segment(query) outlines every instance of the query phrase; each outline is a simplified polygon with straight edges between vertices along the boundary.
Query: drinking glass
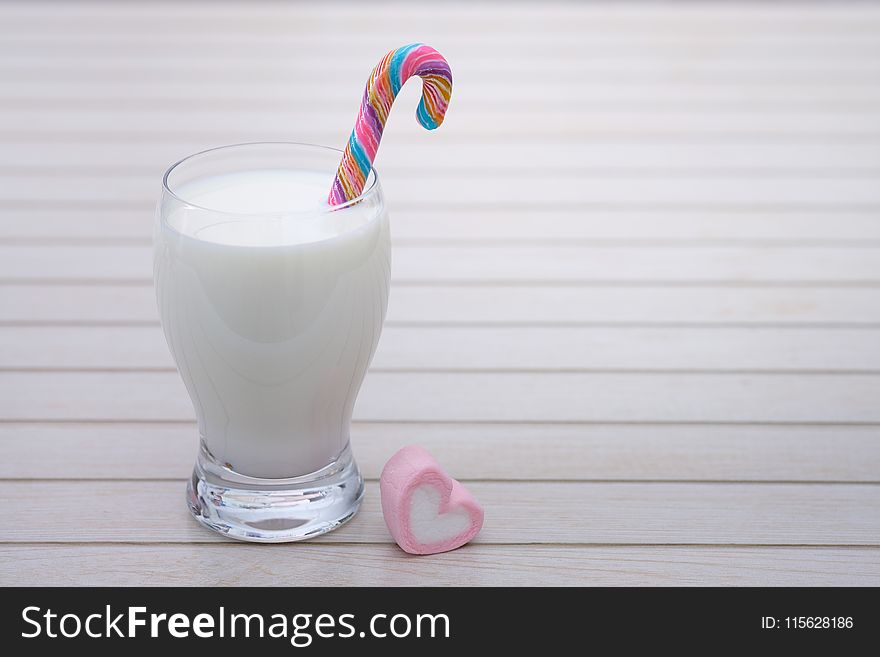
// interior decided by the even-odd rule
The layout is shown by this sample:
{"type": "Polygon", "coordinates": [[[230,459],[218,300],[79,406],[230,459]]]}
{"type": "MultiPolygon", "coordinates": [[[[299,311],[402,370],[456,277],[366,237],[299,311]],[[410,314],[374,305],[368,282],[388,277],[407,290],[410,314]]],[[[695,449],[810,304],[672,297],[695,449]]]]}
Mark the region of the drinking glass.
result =
{"type": "Polygon", "coordinates": [[[330,531],[356,514],[363,496],[363,482],[348,442],[353,406],[380,336],[389,296],[390,248],[388,218],[377,173],[371,172],[362,196],[333,209],[324,202],[342,152],[325,147],[291,143],[255,143],[226,146],[191,155],[170,167],[164,176],[154,235],[154,275],[160,319],[166,339],[194,408],[201,441],[187,492],[189,508],[199,523],[232,538],[264,542],[299,540],[330,531]]]}

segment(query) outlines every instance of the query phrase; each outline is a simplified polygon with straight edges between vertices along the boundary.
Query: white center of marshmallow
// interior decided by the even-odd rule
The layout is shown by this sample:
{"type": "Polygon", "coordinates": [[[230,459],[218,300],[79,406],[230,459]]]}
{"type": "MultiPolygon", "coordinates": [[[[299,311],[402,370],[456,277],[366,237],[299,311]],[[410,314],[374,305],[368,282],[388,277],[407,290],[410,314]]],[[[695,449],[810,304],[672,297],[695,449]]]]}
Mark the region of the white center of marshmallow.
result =
{"type": "Polygon", "coordinates": [[[419,543],[427,545],[450,539],[461,534],[469,528],[471,521],[469,514],[463,509],[453,509],[446,513],[440,514],[441,492],[433,485],[422,485],[415,488],[411,496],[410,517],[410,528],[414,537],[419,543]]]}

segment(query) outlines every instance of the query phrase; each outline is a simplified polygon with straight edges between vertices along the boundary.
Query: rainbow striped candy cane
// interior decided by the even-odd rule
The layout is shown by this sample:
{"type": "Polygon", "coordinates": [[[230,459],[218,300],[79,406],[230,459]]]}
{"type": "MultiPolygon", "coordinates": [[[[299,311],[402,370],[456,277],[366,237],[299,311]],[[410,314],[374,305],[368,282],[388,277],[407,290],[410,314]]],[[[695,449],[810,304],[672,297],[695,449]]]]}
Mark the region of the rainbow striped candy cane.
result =
{"type": "Polygon", "coordinates": [[[328,203],[332,206],[339,205],[355,198],[362,193],[378,149],[385,125],[393,103],[400,89],[409,78],[417,74],[423,81],[421,100],[416,113],[419,123],[428,130],[433,130],[442,123],[450,100],[452,88],[452,76],[448,62],[438,51],[427,45],[416,43],[397,48],[386,54],[372,72],[368,80],[355,126],[346,147],[328,198],[328,203]]]}

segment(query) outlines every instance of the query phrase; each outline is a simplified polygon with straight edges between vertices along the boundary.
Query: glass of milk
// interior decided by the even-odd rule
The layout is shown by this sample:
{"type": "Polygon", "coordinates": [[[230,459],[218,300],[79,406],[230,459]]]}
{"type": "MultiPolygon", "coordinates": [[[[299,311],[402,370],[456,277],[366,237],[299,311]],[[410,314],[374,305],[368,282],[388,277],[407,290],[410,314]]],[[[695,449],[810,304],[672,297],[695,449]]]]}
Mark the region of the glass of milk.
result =
{"type": "Polygon", "coordinates": [[[189,507],[198,522],[227,536],[250,541],[275,542],[303,539],[331,530],[351,518],[359,508],[364,485],[349,446],[349,426],[355,401],[379,339],[388,301],[390,270],[390,245],[388,219],[378,178],[371,172],[363,194],[347,204],[330,208],[325,201],[342,152],[324,147],[290,143],[256,143],[227,146],[195,154],[173,165],[165,174],[154,236],[154,276],[163,331],[196,412],[201,445],[187,492],[189,507]]]}

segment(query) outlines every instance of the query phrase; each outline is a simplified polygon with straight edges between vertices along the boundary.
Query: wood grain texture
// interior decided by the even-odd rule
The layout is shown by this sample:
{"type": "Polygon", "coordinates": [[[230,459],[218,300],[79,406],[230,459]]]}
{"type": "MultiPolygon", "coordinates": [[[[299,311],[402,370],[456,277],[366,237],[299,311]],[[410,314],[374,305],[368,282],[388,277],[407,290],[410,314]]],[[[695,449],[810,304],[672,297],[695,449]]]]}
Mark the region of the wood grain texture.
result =
{"type": "MultiPolygon", "coordinates": [[[[447,178],[475,173],[503,172],[521,179],[555,175],[563,171],[622,176],[658,176],[724,177],[731,174],[761,177],[798,173],[805,177],[850,174],[856,176],[877,175],[880,170],[880,152],[873,142],[795,143],[782,141],[754,140],[707,144],[701,141],[655,143],[630,137],[594,142],[587,147],[573,140],[556,140],[538,144],[500,143],[488,148],[469,148],[466,162],[461,159],[461,145],[433,139],[429,145],[431,157],[425,161],[412,162],[412,146],[390,131],[381,146],[381,161],[376,163],[382,177],[440,176],[447,178]]],[[[170,165],[185,156],[217,144],[185,135],[171,143],[160,140],[100,143],[55,140],[45,137],[26,143],[7,143],[0,152],[0,169],[4,174],[27,175],[49,180],[70,175],[91,175],[107,184],[110,179],[148,177],[151,184],[170,165]]],[[[773,104],[756,108],[751,100],[748,105],[755,111],[778,112],[783,115],[792,108],[773,104]]],[[[776,227],[774,222],[765,222],[769,231],[776,227]]],[[[422,212],[431,212],[431,208],[415,207],[422,212]]],[[[782,233],[790,237],[799,235],[790,231],[782,233]]],[[[13,98],[4,98],[5,102],[14,104],[13,98]]],[[[111,101],[121,104],[125,99],[111,101]]]]}
{"type": "MultiPolygon", "coordinates": [[[[524,324],[542,326],[575,324],[598,325],[706,325],[853,326],[875,327],[880,321],[880,288],[802,287],[685,287],[645,285],[593,287],[552,286],[442,285],[393,286],[385,325],[497,325],[524,324]]],[[[63,285],[27,284],[0,285],[0,324],[67,323],[158,323],[155,295],[152,285],[84,285],[74,282],[63,285]]]]}
{"type": "MultiPolygon", "coordinates": [[[[543,102],[550,112],[562,103],[579,103],[606,110],[620,108],[632,112],[637,103],[657,104],[658,115],[666,111],[724,110],[740,115],[751,111],[772,117],[788,110],[802,117],[821,110],[832,113],[865,112],[878,104],[880,92],[867,75],[848,82],[790,80],[781,75],[757,83],[716,76],[686,83],[677,81],[678,72],[663,79],[653,75],[634,80],[617,79],[577,86],[566,86],[562,81],[549,83],[536,80],[530,88],[536,93],[523,101],[521,115],[538,110],[543,102]]],[[[123,109],[167,106],[175,102],[184,111],[202,107],[210,110],[229,101],[231,115],[242,115],[242,109],[254,106],[254,96],[263,100],[262,110],[275,109],[278,113],[299,103],[316,108],[319,101],[339,112],[356,104],[344,87],[322,86],[313,89],[313,100],[305,99],[287,84],[248,78],[239,85],[244,95],[236,95],[219,75],[195,80],[144,81],[137,85],[130,80],[108,81],[116,91],[86,81],[77,86],[63,79],[49,87],[36,81],[20,80],[9,86],[10,98],[19,106],[43,107],[54,102],[72,100],[74,108],[102,109],[110,105],[123,109]],[[96,96],[76,95],[82,87],[89,87],[96,96]]],[[[636,134],[589,132],[583,126],[567,139],[557,132],[555,141],[573,142],[647,139],[652,135],[667,142],[718,142],[723,144],[772,142],[817,143],[858,142],[844,139],[845,129],[835,128],[836,140],[822,134],[790,133],[729,136],[722,130],[694,134],[684,130],[675,133],[654,124],[656,133],[642,129],[636,134]]],[[[467,101],[483,112],[503,109],[521,98],[512,91],[514,79],[508,81],[495,79],[472,82],[467,101]]],[[[169,145],[206,135],[220,141],[225,134],[206,125],[197,134],[154,130],[149,141],[137,135],[95,132],[91,142],[106,143],[160,141],[169,145]]],[[[9,129],[0,131],[2,142],[42,141],[50,137],[62,142],[71,140],[64,132],[17,134],[9,129]]],[[[233,45],[224,40],[221,50],[214,49],[220,59],[231,52],[252,53],[260,44],[233,45]]],[[[411,127],[403,127],[403,134],[387,137],[391,142],[401,140],[411,144],[418,132],[411,127]]],[[[283,134],[288,137],[307,133],[317,140],[317,131],[289,125],[283,134]]],[[[365,72],[359,67],[349,79],[356,88],[363,84],[365,72]]],[[[476,145],[489,141],[488,137],[471,132],[467,137],[476,145]]],[[[527,145],[547,137],[528,134],[517,138],[527,145]]],[[[198,56],[205,56],[205,49],[189,45],[198,56]]],[[[503,142],[496,131],[489,143],[503,142]]],[[[443,141],[463,144],[454,135],[443,141]]],[[[388,48],[379,46],[373,52],[377,54],[388,48]]],[[[412,92],[406,87],[401,93],[409,96],[412,92]]],[[[70,53],[59,53],[62,58],[71,58],[70,53]]],[[[880,57],[880,47],[871,56],[880,57]]],[[[188,44],[175,44],[185,50],[188,44]]],[[[263,132],[271,140],[272,132],[263,132]]],[[[309,47],[309,57],[316,56],[309,47]]],[[[276,57],[290,57],[281,52],[276,57]]]]}
{"type": "MultiPolygon", "coordinates": [[[[496,24],[494,16],[487,17],[484,9],[478,12],[477,20],[468,26],[452,7],[445,20],[434,13],[408,17],[387,29],[372,14],[370,23],[377,29],[366,30],[356,23],[344,31],[328,15],[319,20],[320,27],[305,22],[297,24],[301,16],[288,16],[288,21],[265,19],[258,22],[259,31],[241,29],[249,23],[240,17],[219,24],[201,20],[201,29],[182,27],[165,31],[144,30],[133,15],[115,30],[91,27],[86,20],[81,30],[44,31],[32,22],[34,29],[7,34],[4,41],[18,52],[28,52],[27,47],[50,43],[52,53],[77,45],[82,52],[100,52],[98,48],[124,44],[131,50],[157,48],[171,44],[218,46],[225,41],[232,45],[255,44],[267,50],[312,45],[326,50],[346,44],[353,52],[391,40],[397,41],[413,31],[414,24],[423,25],[426,41],[444,38],[453,44],[469,44],[471,52],[482,50],[479,45],[486,43],[524,46],[538,44],[557,49],[574,46],[588,36],[590,42],[601,45],[630,44],[644,40],[652,45],[671,47],[693,46],[714,39],[725,45],[749,45],[766,46],[775,41],[780,42],[778,47],[791,45],[816,49],[850,41],[871,43],[877,14],[863,16],[866,20],[856,30],[852,21],[837,26],[825,24],[816,15],[809,30],[803,23],[760,29],[761,18],[757,15],[735,30],[721,16],[708,21],[668,20],[659,26],[649,21],[618,24],[615,29],[599,21],[587,27],[588,15],[579,14],[578,23],[566,26],[564,19],[553,13],[556,22],[548,21],[549,15],[537,22],[522,18],[511,25],[504,20],[496,24]],[[554,32],[553,39],[548,39],[546,31],[531,29],[543,23],[554,32]]],[[[163,17],[175,23],[179,17],[172,12],[163,17]]]]}
{"type": "MultiPolygon", "coordinates": [[[[467,140],[476,135],[483,139],[511,134],[525,122],[529,123],[529,140],[570,134],[574,138],[595,135],[609,136],[641,134],[701,135],[723,133],[726,141],[742,134],[750,135],[771,133],[780,137],[802,135],[807,142],[815,134],[845,138],[853,135],[880,138],[875,110],[854,108],[818,113],[759,113],[720,109],[699,113],[692,110],[671,108],[661,112],[648,108],[637,110],[558,109],[524,108],[509,114],[494,108],[459,116],[452,110],[444,126],[456,141],[467,140]]],[[[165,107],[150,110],[127,108],[112,109],[67,107],[54,105],[49,109],[35,107],[24,109],[0,107],[0,121],[7,131],[38,132],[43,135],[100,132],[105,140],[116,135],[134,136],[165,131],[226,136],[233,140],[247,139],[257,124],[264,133],[292,134],[291,125],[307,125],[315,140],[324,143],[343,143],[351,121],[351,102],[340,99],[331,111],[307,108],[279,110],[256,107],[246,112],[229,112],[219,103],[212,109],[198,108],[191,112],[168,103],[165,107]],[[333,138],[326,141],[316,136],[333,138]]],[[[413,121],[400,125],[399,135],[418,140],[420,127],[413,121]]],[[[64,83],[52,83],[53,99],[65,99],[64,83]]],[[[414,88],[401,93],[400,103],[412,103],[414,88]]],[[[880,82],[880,74],[864,81],[868,84],[880,82]]],[[[89,89],[79,89],[67,93],[89,94],[89,89]]],[[[557,92],[560,101],[580,100],[566,98],[557,92]]],[[[547,96],[554,95],[553,89],[547,89],[547,96]]]]}
{"type": "MultiPolygon", "coordinates": [[[[790,207],[742,206],[689,206],[632,208],[630,203],[615,207],[598,205],[561,208],[550,213],[535,207],[450,206],[445,210],[435,207],[427,208],[412,204],[393,203],[391,215],[393,239],[398,243],[521,244],[676,245],[697,246],[730,243],[748,246],[781,244],[785,245],[866,246],[880,244],[880,222],[876,221],[876,212],[869,207],[844,209],[813,209],[795,205],[790,207]]],[[[91,244],[136,242],[146,246],[150,242],[155,210],[154,204],[57,204],[37,199],[25,204],[0,205],[0,243],[62,243],[69,242],[91,244]]]]}
{"type": "MultiPolygon", "coordinates": [[[[551,24],[555,21],[571,19],[578,23],[558,26],[561,32],[575,29],[607,33],[610,27],[625,34],[647,29],[680,30],[686,35],[693,35],[697,27],[703,26],[733,36],[771,33],[826,34],[842,29],[852,32],[871,31],[880,19],[877,9],[866,4],[813,5],[809,3],[796,3],[758,7],[725,3],[696,5],[678,0],[660,6],[649,4],[632,6],[601,3],[587,6],[577,6],[564,2],[548,3],[553,13],[527,4],[516,4],[504,13],[487,16],[485,5],[458,1],[449,3],[451,12],[439,14],[417,4],[383,10],[384,25],[406,26],[417,20],[432,18],[435,26],[448,26],[458,33],[475,27],[473,23],[462,24],[462,18],[485,22],[489,18],[501,28],[526,25],[535,20],[551,24]]],[[[157,22],[171,15],[183,22],[177,29],[184,31],[196,24],[214,27],[244,20],[244,27],[256,24],[261,30],[272,29],[272,21],[299,20],[311,27],[314,22],[334,22],[348,28],[374,15],[373,9],[367,10],[355,2],[344,2],[321,8],[297,5],[279,8],[275,3],[225,4],[207,15],[195,0],[186,0],[160,10],[128,4],[116,5],[108,11],[99,0],[82,0],[59,11],[19,1],[5,12],[11,21],[26,20],[33,27],[40,28],[44,24],[62,26],[71,18],[82,19],[85,34],[94,26],[94,19],[105,21],[121,20],[123,25],[137,29],[143,20],[157,22]]],[[[290,25],[281,22],[275,29],[290,32],[290,25]]],[[[305,34],[314,36],[310,30],[304,30],[305,34]]]]}
{"type": "MultiPolygon", "coordinates": [[[[658,424],[626,425],[486,423],[353,423],[352,444],[360,467],[366,478],[377,479],[389,455],[405,445],[416,443],[428,448],[456,476],[471,480],[674,481],[821,481],[880,482],[880,426],[732,425],[668,425],[658,424]]],[[[0,423],[0,479],[183,479],[189,476],[197,448],[196,422],[0,423]]]]}
{"type": "MultiPolygon", "coordinates": [[[[680,73],[679,81],[704,82],[709,73],[724,80],[736,81],[751,80],[761,82],[771,78],[789,78],[804,83],[828,83],[838,78],[855,79],[880,74],[880,63],[873,59],[843,56],[822,58],[814,56],[788,57],[762,62],[718,49],[697,60],[669,56],[650,59],[636,53],[613,52],[580,59],[565,57],[551,51],[539,60],[526,52],[510,51],[501,56],[494,52],[469,52],[466,79],[490,83],[494,79],[506,79],[515,73],[542,74],[546,80],[558,80],[564,76],[595,76],[592,82],[645,81],[680,73]]],[[[72,75],[85,82],[127,80],[174,81],[189,80],[198,83],[201,75],[216,73],[218,63],[222,65],[226,79],[235,84],[267,80],[320,82],[326,74],[349,76],[358,68],[349,53],[323,58],[320,69],[304,58],[277,60],[252,54],[241,57],[218,56],[219,60],[195,53],[182,61],[166,57],[155,58],[131,52],[111,60],[85,52],[71,61],[36,52],[32,56],[12,55],[0,63],[0,80],[9,82],[30,80],[48,82],[69,80],[72,75]]]]}
{"type": "MultiPolygon", "coordinates": [[[[637,199],[642,206],[656,204],[735,204],[747,203],[762,206],[790,205],[846,208],[880,204],[880,189],[876,177],[829,176],[819,181],[809,177],[776,176],[765,179],[758,177],[710,177],[656,176],[630,179],[598,174],[590,177],[569,173],[558,173],[551,178],[536,177],[524,185],[521,178],[494,174],[456,179],[454,202],[458,204],[481,204],[490,201],[505,207],[522,205],[528,207],[538,205],[549,212],[575,204],[628,204],[637,199]]],[[[43,202],[108,204],[113,203],[137,203],[144,208],[157,202],[159,191],[156,178],[116,178],[109,184],[99,177],[63,176],[48,186],[37,178],[6,175],[0,193],[0,203],[10,206],[23,200],[37,198],[43,202]]],[[[450,197],[445,186],[428,176],[382,177],[383,191],[393,203],[449,203],[450,197]]],[[[339,138],[321,143],[341,143],[339,138]]],[[[242,134],[241,139],[248,142],[248,137],[242,134]]]]}
{"type": "MultiPolygon", "coordinates": [[[[830,372],[875,372],[880,370],[880,330],[849,328],[823,329],[789,327],[784,329],[772,328],[536,327],[474,327],[386,326],[371,366],[373,371],[406,370],[524,370],[675,371],[830,372]]],[[[162,333],[153,326],[0,326],[0,369],[43,370],[174,370],[174,365],[162,333]]]]}
{"type": "MultiPolygon", "coordinates": [[[[602,544],[877,545],[880,540],[880,487],[866,484],[630,483],[530,482],[527,487],[515,482],[468,482],[468,486],[485,508],[486,522],[475,544],[602,544]]],[[[215,543],[229,540],[204,529],[187,515],[183,481],[145,481],[46,481],[0,482],[0,493],[8,506],[0,542],[178,542],[215,543]]],[[[342,528],[314,539],[314,543],[386,543],[391,541],[379,507],[378,484],[368,483],[364,502],[357,516],[342,528]]]]}
{"type": "MultiPolygon", "coordinates": [[[[30,3],[19,0],[0,6],[0,492],[8,513],[0,530],[0,584],[658,585],[880,585],[880,220],[880,8],[866,4],[514,3],[503,11],[481,2],[416,5],[240,3],[30,3]],[[199,150],[233,141],[283,139],[341,145],[348,136],[364,77],[378,55],[415,34],[444,51],[456,72],[456,96],[442,131],[425,134],[404,110],[384,138],[379,167],[391,210],[394,245],[393,291],[384,336],[357,406],[352,445],[369,483],[363,512],[348,526],[307,545],[267,547],[227,542],[189,519],[182,496],[198,439],[192,409],[163,342],[151,284],[150,241],[161,174],[170,163],[199,150]],[[412,560],[392,545],[379,513],[376,478],[391,452],[414,441],[427,447],[487,505],[487,526],[476,543],[454,553],[412,560]]],[[[398,105],[414,107],[419,85],[406,86],[398,105]]]]}
{"type": "Polygon", "coordinates": [[[336,545],[305,543],[292,546],[266,546],[217,544],[190,545],[0,545],[0,584],[19,583],[35,586],[153,586],[162,584],[184,586],[410,586],[560,586],[877,586],[880,581],[875,568],[879,550],[870,548],[745,547],[663,547],[505,546],[471,545],[454,552],[426,557],[411,557],[392,545],[336,545]]]}
{"type": "MultiPolygon", "coordinates": [[[[395,245],[392,282],[399,283],[624,283],[711,283],[732,284],[796,282],[800,285],[828,283],[873,283],[880,286],[880,246],[836,248],[795,246],[732,247],[616,246],[487,246],[475,245],[433,246],[395,245]]],[[[44,281],[49,280],[134,282],[149,286],[152,282],[153,252],[149,246],[72,246],[66,245],[0,246],[0,280],[10,282],[44,281]]]]}
{"type": "MultiPolygon", "coordinates": [[[[844,375],[658,373],[502,372],[375,372],[368,375],[355,405],[354,418],[359,421],[484,422],[623,422],[880,423],[880,374],[844,375]]],[[[16,420],[189,420],[194,417],[192,405],[176,372],[0,372],[0,416],[16,420]]]]}

